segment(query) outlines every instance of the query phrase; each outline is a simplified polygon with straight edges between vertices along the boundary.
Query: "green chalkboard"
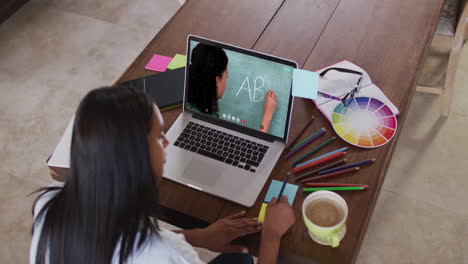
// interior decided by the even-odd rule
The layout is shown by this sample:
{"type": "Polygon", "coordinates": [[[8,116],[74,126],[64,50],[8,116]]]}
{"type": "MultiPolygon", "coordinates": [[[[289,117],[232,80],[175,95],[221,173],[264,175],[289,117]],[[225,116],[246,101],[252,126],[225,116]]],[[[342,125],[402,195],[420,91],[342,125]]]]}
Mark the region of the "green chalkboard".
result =
{"type": "MultiPolygon", "coordinates": [[[[278,137],[283,138],[287,123],[287,114],[291,89],[292,75],[293,67],[263,59],[224,49],[228,59],[228,72],[227,86],[223,97],[218,101],[219,111],[219,117],[226,120],[258,130],[262,119],[265,96],[268,90],[275,92],[277,99],[277,107],[271,122],[268,133],[278,137]]],[[[198,43],[193,40],[190,46],[192,50],[198,43]]]]}

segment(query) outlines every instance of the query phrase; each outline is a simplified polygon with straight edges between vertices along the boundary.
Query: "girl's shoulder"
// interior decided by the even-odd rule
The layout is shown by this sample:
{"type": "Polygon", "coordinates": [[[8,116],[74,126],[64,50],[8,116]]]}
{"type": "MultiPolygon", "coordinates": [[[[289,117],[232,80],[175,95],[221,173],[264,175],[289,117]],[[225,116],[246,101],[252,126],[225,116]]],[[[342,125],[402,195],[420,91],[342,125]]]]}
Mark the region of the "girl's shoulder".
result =
{"type": "Polygon", "coordinates": [[[64,183],[55,181],[54,182],[46,188],[50,190],[44,190],[40,192],[39,196],[34,205],[33,214],[34,212],[34,218],[36,218],[37,214],[40,212],[47,202],[48,202],[54,197],[55,197],[64,185],[64,183]]]}
{"type": "MultiPolygon", "coordinates": [[[[163,228],[161,228],[157,234],[152,234],[139,249],[134,249],[134,253],[127,259],[126,263],[137,264],[142,264],[154,262],[156,259],[158,263],[165,264],[179,263],[182,264],[199,264],[203,263],[199,258],[198,254],[191,245],[186,242],[184,236],[163,228]]],[[[112,263],[119,263],[119,250],[116,250],[112,263]]]]}
{"type": "MultiPolygon", "coordinates": [[[[167,229],[161,228],[157,234],[152,234],[139,249],[135,248],[133,253],[126,262],[135,264],[155,262],[153,261],[158,259],[158,263],[170,263],[193,264],[198,264],[203,263],[195,250],[185,239],[184,235],[176,233],[167,229]]],[[[34,262],[39,235],[41,230],[46,212],[41,216],[41,219],[36,219],[37,216],[42,209],[52,198],[56,196],[64,185],[64,183],[56,182],[48,186],[49,191],[45,190],[41,192],[34,206],[34,210],[35,228],[30,255],[30,263],[34,263],[34,262]]],[[[112,263],[119,263],[118,258],[119,254],[118,245],[116,252],[115,250],[112,263]]]]}

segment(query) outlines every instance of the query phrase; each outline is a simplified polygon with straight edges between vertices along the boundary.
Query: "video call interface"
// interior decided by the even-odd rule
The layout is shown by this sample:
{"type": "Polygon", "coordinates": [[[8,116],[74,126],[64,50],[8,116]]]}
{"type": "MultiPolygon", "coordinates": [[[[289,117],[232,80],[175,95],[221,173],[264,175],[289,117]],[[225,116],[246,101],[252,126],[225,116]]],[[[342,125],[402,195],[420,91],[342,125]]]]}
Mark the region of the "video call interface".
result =
{"type": "Polygon", "coordinates": [[[279,137],[284,139],[287,122],[287,115],[291,90],[293,67],[283,64],[202,43],[191,40],[189,50],[188,86],[187,91],[187,109],[198,112],[279,137]]]}

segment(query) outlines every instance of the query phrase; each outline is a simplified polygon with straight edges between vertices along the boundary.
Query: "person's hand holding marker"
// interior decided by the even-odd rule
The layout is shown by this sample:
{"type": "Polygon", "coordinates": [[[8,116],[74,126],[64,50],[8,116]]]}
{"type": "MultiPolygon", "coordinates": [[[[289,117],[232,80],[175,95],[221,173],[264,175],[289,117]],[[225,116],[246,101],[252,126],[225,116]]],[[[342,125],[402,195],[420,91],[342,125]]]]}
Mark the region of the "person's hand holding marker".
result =
{"type": "Polygon", "coordinates": [[[258,264],[269,264],[276,263],[281,239],[294,223],[295,219],[294,211],[288,202],[287,196],[283,195],[278,202],[276,197],[273,198],[268,205],[266,211],[265,218],[262,230],[258,264]]]}
{"type": "Polygon", "coordinates": [[[275,93],[271,90],[269,90],[266,95],[265,97],[264,110],[262,120],[260,126],[260,131],[263,132],[268,132],[271,121],[277,107],[277,101],[275,93]]]}

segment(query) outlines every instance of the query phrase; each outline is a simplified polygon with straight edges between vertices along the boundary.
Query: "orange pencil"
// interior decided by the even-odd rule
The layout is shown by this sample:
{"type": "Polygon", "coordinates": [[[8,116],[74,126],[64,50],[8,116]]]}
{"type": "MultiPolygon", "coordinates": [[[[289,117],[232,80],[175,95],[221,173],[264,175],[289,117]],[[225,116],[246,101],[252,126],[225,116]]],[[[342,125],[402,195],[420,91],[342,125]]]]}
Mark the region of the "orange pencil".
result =
{"type": "Polygon", "coordinates": [[[308,187],[361,187],[366,188],[369,186],[362,184],[350,184],[332,183],[306,183],[304,184],[308,187]]]}
{"type": "Polygon", "coordinates": [[[321,164],[334,159],[338,157],[340,157],[346,154],[346,152],[338,152],[331,155],[325,157],[321,159],[309,163],[299,167],[294,168],[292,172],[297,173],[313,167],[321,164]]]}
{"type": "Polygon", "coordinates": [[[314,181],[330,177],[335,176],[346,173],[351,172],[357,171],[361,168],[359,167],[355,167],[351,168],[335,172],[320,176],[315,177],[302,181],[302,183],[305,183],[314,181]]]}

